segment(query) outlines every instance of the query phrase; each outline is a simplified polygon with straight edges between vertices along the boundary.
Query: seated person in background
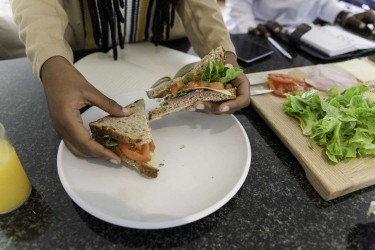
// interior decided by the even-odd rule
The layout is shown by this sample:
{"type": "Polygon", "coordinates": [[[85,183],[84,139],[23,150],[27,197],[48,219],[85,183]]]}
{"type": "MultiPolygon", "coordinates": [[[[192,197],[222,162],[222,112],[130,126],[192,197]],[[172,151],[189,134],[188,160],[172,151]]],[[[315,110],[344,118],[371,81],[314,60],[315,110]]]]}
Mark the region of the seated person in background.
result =
{"type": "Polygon", "coordinates": [[[373,10],[371,10],[355,14],[348,12],[345,7],[335,0],[312,0],[308,1],[302,0],[282,0],[278,1],[270,0],[225,0],[224,19],[228,28],[231,33],[244,33],[251,32],[260,35],[268,36],[272,33],[277,33],[282,31],[283,27],[294,27],[303,23],[313,23],[317,19],[324,22],[332,24],[336,24],[362,30],[366,28],[368,24],[373,24],[372,34],[375,34],[375,15],[373,10]]]}
{"type": "MultiPolygon", "coordinates": [[[[12,9],[19,26],[20,37],[26,46],[27,55],[32,63],[35,76],[42,81],[53,126],[72,153],[78,156],[89,157],[102,157],[114,163],[120,163],[120,157],[93,140],[83,125],[79,110],[87,105],[94,105],[114,116],[130,116],[130,111],[122,107],[117,103],[101,93],[84,78],[73,65],[73,55],[72,50],[81,50],[93,48],[99,48],[106,52],[111,46],[115,55],[118,42],[122,48],[125,42],[138,42],[151,40],[157,44],[161,40],[169,37],[170,27],[173,23],[175,11],[179,15],[187,35],[196,53],[202,57],[220,45],[225,49],[225,56],[226,62],[238,67],[234,47],[230,39],[228,31],[224,24],[220,10],[215,0],[175,0],[171,1],[159,0],[154,1],[126,0],[79,0],[11,0],[12,9]],[[127,15],[123,16],[125,6],[127,15]],[[125,32],[122,26],[126,27],[125,32]]],[[[249,104],[249,82],[244,73],[232,82],[237,88],[237,99],[221,103],[205,102],[195,103],[194,108],[200,111],[221,114],[233,113],[249,104]]]]}
{"type": "Polygon", "coordinates": [[[0,60],[7,59],[22,57],[26,57],[25,49],[24,45],[19,38],[17,26],[13,19],[12,11],[8,0],[0,0],[0,60]]]}

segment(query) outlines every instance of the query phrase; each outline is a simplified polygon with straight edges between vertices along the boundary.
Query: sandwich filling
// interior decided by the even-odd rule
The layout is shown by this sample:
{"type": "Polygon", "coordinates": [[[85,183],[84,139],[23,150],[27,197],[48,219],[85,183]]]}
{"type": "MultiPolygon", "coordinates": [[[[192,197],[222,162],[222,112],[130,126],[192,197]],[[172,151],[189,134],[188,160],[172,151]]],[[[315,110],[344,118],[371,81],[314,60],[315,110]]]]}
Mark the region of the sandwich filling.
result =
{"type": "Polygon", "coordinates": [[[89,123],[92,136],[97,142],[113,152],[120,157],[122,161],[137,169],[140,173],[148,177],[156,178],[159,170],[153,154],[155,148],[147,118],[144,113],[145,109],[145,104],[143,98],[125,106],[132,111],[131,115],[123,117],[117,117],[108,115],[97,120],[89,123]]]}
{"type": "Polygon", "coordinates": [[[176,78],[169,81],[162,82],[146,91],[147,95],[150,99],[159,98],[159,101],[162,101],[159,106],[149,112],[149,120],[153,120],[158,119],[166,115],[182,111],[189,107],[198,101],[209,102],[221,102],[234,99],[237,97],[237,89],[233,84],[233,80],[243,73],[243,70],[230,64],[225,64],[225,50],[220,46],[213,50],[208,54],[186,74],[181,77],[176,78]]]}
{"type": "Polygon", "coordinates": [[[166,100],[170,100],[175,98],[182,97],[188,94],[193,91],[212,91],[219,92],[229,96],[233,94],[228,90],[233,88],[233,84],[227,83],[233,80],[243,72],[242,69],[234,67],[230,64],[208,62],[208,63],[201,76],[199,77],[194,77],[194,75],[188,72],[184,77],[175,79],[173,84],[160,95],[166,100]]]}
{"type": "Polygon", "coordinates": [[[104,141],[104,145],[109,148],[119,147],[118,148],[122,154],[131,159],[136,161],[145,162],[145,163],[151,161],[152,157],[152,155],[155,149],[155,145],[153,141],[152,140],[148,143],[141,144],[139,145],[130,143],[126,143],[120,142],[116,140],[109,135],[105,135],[101,138],[100,139],[98,135],[93,135],[94,139],[98,140],[102,139],[104,141]]]}

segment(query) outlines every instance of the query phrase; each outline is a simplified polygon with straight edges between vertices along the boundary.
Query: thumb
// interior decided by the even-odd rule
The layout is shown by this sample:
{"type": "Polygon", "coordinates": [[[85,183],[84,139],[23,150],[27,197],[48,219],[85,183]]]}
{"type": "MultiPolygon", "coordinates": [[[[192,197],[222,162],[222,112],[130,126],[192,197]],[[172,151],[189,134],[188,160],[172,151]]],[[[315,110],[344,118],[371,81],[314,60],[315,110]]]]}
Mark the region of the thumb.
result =
{"type": "Polygon", "coordinates": [[[91,96],[90,94],[89,100],[92,105],[96,106],[101,109],[113,116],[128,116],[132,114],[132,112],[130,109],[123,107],[117,103],[117,102],[110,98],[109,98],[99,91],[98,90],[93,92],[91,96]]]}
{"type": "Polygon", "coordinates": [[[120,105],[115,101],[105,96],[104,95],[103,103],[99,105],[95,105],[97,106],[110,114],[110,115],[115,116],[128,116],[132,114],[132,111],[129,109],[120,105]]]}

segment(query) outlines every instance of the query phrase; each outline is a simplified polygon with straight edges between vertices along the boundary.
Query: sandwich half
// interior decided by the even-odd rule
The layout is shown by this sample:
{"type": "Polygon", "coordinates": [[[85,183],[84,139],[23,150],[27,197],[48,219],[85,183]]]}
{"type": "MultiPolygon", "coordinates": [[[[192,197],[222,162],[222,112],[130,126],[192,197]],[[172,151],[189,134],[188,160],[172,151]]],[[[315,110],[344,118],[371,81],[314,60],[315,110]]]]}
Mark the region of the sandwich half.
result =
{"type": "Polygon", "coordinates": [[[157,164],[153,157],[155,146],[152,139],[151,131],[148,125],[148,121],[145,112],[145,104],[143,98],[132,103],[127,106],[133,113],[133,114],[127,117],[115,117],[109,115],[91,123],[89,125],[93,138],[98,142],[118,155],[123,161],[137,169],[142,174],[148,177],[155,178],[157,177],[159,169],[157,164]]]}
{"type": "Polygon", "coordinates": [[[149,112],[149,119],[152,120],[160,118],[166,115],[184,110],[195,102],[198,101],[206,101],[219,102],[237,98],[236,97],[236,89],[232,84],[228,83],[233,80],[243,72],[242,69],[234,67],[230,64],[225,64],[224,50],[222,47],[218,47],[205,56],[191,71],[182,76],[162,83],[157,86],[146,91],[147,95],[150,99],[154,99],[158,98],[162,100],[161,104],[156,108],[149,112]]]}

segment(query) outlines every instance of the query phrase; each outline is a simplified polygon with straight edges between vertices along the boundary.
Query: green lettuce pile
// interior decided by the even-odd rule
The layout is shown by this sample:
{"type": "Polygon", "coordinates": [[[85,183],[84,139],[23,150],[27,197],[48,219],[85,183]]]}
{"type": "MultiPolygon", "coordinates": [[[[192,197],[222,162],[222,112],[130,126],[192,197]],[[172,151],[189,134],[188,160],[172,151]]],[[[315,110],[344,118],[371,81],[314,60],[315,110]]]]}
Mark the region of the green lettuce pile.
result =
{"type": "Polygon", "coordinates": [[[293,117],[299,120],[303,133],[310,138],[309,143],[311,148],[314,142],[323,147],[327,156],[332,163],[337,163],[343,160],[348,161],[357,157],[371,156],[375,155],[375,105],[362,95],[368,89],[364,86],[357,86],[346,90],[341,94],[339,88],[333,88],[329,90],[329,97],[321,97],[318,92],[314,90],[303,93],[298,93],[294,96],[288,94],[286,100],[283,105],[284,112],[293,117]]]}

